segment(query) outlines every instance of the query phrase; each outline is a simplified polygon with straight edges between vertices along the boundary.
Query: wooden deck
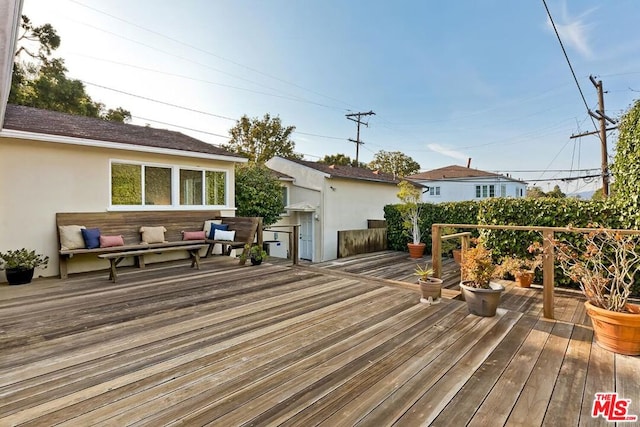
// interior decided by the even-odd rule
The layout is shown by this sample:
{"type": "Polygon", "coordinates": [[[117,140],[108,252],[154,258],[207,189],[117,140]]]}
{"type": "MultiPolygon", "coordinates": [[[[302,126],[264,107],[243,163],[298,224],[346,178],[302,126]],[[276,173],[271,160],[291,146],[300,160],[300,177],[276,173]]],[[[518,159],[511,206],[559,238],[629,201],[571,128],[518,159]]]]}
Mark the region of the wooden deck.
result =
{"type": "Polygon", "coordinates": [[[509,288],[495,318],[480,318],[467,313],[464,301],[450,300],[431,306],[420,304],[416,285],[401,282],[404,272],[409,283],[415,263],[402,254],[387,252],[312,266],[291,267],[273,262],[258,267],[240,266],[225,256],[203,260],[201,271],[189,269],[188,261],[147,266],[145,270],[123,268],[117,284],[110,283],[107,272],[77,275],[65,280],[44,279],[24,286],[0,286],[0,425],[74,426],[95,425],[170,425],[405,426],[428,425],[457,426],[537,425],[566,426],[610,425],[601,418],[592,420],[590,414],[595,392],[618,392],[621,398],[632,399],[630,413],[640,415],[640,358],[614,355],[595,346],[580,299],[573,295],[556,298],[556,321],[541,319],[541,290],[509,288]]]}

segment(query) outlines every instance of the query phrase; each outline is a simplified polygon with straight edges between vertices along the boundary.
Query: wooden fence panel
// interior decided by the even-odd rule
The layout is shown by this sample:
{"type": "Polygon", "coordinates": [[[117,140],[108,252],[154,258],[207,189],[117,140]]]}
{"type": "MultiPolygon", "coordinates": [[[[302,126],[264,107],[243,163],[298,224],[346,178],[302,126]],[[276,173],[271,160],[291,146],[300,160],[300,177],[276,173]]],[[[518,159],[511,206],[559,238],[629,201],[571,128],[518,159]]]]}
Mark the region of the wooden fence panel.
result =
{"type": "Polygon", "coordinates": [[[370,229],[352,230],[338,231],[338,258],[367,253],[382,251],[387,249],[387,228],[372,228],[370,229]]]}

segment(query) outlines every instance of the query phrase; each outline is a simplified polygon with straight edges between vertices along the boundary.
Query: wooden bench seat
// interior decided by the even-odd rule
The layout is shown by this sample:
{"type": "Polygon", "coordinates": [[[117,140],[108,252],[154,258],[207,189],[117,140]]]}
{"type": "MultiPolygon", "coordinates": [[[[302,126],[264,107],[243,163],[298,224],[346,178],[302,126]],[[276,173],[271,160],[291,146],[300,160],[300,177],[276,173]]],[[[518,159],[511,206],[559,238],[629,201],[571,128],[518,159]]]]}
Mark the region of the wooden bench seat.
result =
{"type": "Polygon", "coordinates": [[[196,267],[199,271],[200,267],[200,257],[199,253],[201,249],[206,248],[208,244],[200,243],[202,244],[179,244],[171,246],[162,246],[148,247],[152,245],[147,245],[147,248],[134,250],[122,250],[109,253],[105,253],[98,255],[99,258],[110,260],[110,273],[109,278],[114,284],[117,280],[117,267],[120,262],[128,257],[137,257],[141,262],[142,266],[144,265],[143,258],[145,254],[154,253],[161,253],[180,250],[185,250],[189,253],[191,261],[191,268],[196,267]]]}
{"type": "MultiPolygon", "coordinates": [[[[221,217],[219,211],[196,210],[198,211],[129,211],[56,213],[56,226],[79,225],[88,228],[99,228],[102,235],[123,235],[125,246],[89,249],[84,248],[68,250],[59,250],[59,259],[60,277],[64,279],[68,277],[68,261],[76,255],[104,255],[140,251],[147,251],[136,254],[129,254],[124,258],[133,257],[137,266],[144,267],[144,253],[167,252],[177,250],[186,250],[183,246],[198,245],[208,246],[206,257],[211,254],[216,243],[223,245],[223,253],[228,252],[232,249],[241,247],[256,240],[256,234],[258,243],[262,245],[262,235],[261,218],[229,217],[221,217]],[[231,242],[208,239],[204,240],[183,240],[182,231],[190,231],[203,230],[204,222],[213,219],[220,219],[223,223],[228,224],[230,230],[236,230],[236,238],[231,242]],[[165,237],[166,242],[149,244],[140,242],[140,231],[141,226],[150,227],[162,226],[166,228],[165,237]],[[165,249],[160,252],[156,249],[165,249]]],[[[110,257],[99,257],[104,260],[110,257]]],[[[59,234],[58,241],[60,247],[59,234]]]]}

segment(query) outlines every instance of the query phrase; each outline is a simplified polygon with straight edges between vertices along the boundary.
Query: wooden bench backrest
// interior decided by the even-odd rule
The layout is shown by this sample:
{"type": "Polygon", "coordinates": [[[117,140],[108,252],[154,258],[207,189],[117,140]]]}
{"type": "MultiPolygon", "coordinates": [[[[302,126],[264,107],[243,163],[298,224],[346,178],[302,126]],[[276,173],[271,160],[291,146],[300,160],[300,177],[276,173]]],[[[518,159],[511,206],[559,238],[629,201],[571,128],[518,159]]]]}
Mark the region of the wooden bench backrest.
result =
{"type": "MultiPolygon", "coordinates": [[[[222,217],[222,222],[229,225],[229,230],[235,230],[236,232],[234,240],[238,242],[253,243],[260,224],[260,218],[256,217],[222,217]]],[[[258,242],[261,243],[262,237],[260,232],[258,238],[258,242]]]]}
{"type": "Polygon", "coordinates": [[[165,240],[172,241],[182,240],[182,231],[188,231],[203,230],[204,221],[220,217],[220,211],[123,211],[119,212],[95,212],[73,213],[56,213],[56,225],[80,225],[90,228],[99,228],[102,235],[122,235],[126,245],[140,244],[140,235],[139,230],[141,226],[163,226],[168,230],[165,234],[165,240]]]}

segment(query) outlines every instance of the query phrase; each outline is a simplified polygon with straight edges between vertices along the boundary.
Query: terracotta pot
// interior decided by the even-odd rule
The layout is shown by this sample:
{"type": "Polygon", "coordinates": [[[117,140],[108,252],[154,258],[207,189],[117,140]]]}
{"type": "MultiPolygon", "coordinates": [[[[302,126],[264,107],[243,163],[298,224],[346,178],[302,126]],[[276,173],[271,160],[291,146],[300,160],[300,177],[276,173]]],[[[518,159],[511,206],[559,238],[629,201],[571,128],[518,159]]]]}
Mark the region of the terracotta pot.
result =
{"type": "Polygon", "coordinates": [[[516,284],[520,287],[525,288],[529,288],[533,282],[534,274],[532,271],[522,271],[515,274],[515,278],[516,284]]]}
{"type": "Polygon", "coordinates": [[[454,249],[452,252],[454,260],[455,263],[459,265],[461,264],[461,257],[462,257],[460,249],[454,249]]]}
{"type": "Polygon", "coordinates": [[[640,355],[640,313],[640,306],[629,304],[631,310],[635,310],[635,313],[624,313],[607,310],[595,306],[585,301],[586,311],[592,321],[596,343],[605,349],[616,353],[628,355],[640,355]]]}
{"type": "Polygon", "coordinates": [[[417,243],[419,244],[407,243],[408,247],[410,258],[421,258],[423,255],[426,247],[426,243],[417,243]]]}
{"type": "Polygon", "coordinates": [[[460,286],[461,290],[468,307],[470,313],[478,316],[487,317],[495,316],[497,308],[499,304],[501,295],[505,288],[501,285],[496,283],[490,283],[490,289],[476,288],[466,285],[470,281],[461,281],[460,286]]]}
{"type": "Polygon", "coordinates": [[[424,303],[439,303],[441,298],[442,284],[444,280],[432,277],[428,277],[426,280],[418,279],[418,282],[420,286],[422,297],[420,301],[424,303]]]}

